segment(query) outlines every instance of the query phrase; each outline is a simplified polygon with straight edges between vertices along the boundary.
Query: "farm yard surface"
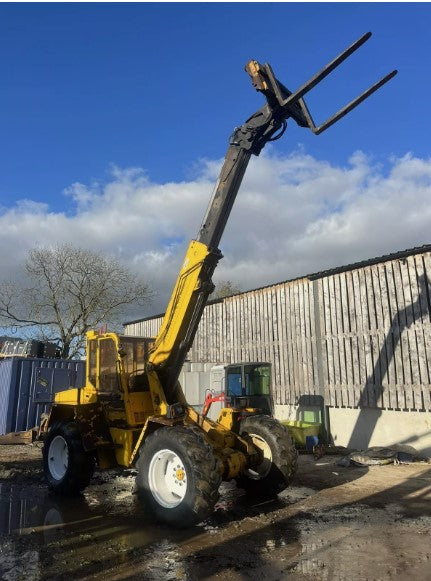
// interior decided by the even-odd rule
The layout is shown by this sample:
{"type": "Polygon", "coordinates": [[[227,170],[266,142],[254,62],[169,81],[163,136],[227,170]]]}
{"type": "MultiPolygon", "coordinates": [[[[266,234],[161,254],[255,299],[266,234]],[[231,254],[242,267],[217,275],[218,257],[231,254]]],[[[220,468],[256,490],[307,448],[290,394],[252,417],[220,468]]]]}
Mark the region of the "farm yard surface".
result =
{"type": "Polygon", "coordinates": [[[300,455],[298,472],[293,484],[276,499],[262,503],[249,497],[233,483],[224,484],[213,516],[201,525],[190,529],[176,530],[151,522],[133,494],[134,470],[97,472],[85,494],[76,499],[62,499],[48,493],[43,478],[40,443],[30,445],[0,446],[0,579],[7,581],[48,579],[144,580],[283,579],[361,580],[408,579],[431,580],[431,465],[423,462],[409,464],[346,468],[336,465],[339,457],[326,456],[316,461],[309,455],[300,455]]]}

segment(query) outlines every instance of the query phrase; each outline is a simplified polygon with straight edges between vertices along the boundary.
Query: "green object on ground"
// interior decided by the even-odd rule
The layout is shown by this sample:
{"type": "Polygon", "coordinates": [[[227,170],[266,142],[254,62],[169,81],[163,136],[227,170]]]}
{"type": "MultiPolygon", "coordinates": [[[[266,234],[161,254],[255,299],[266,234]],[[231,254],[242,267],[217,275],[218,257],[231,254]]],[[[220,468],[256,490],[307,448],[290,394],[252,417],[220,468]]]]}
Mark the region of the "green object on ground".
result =
{"type": "Polygon", "coordinates": [[[321,423],[313,423],[296,420],[285,420],[280,422],[283,426],[287,427],[289,433],[293,439],[296,444],[304,448],[306,444],[306,436],[318,436],[320,432],[321,427],[321,423]]]}

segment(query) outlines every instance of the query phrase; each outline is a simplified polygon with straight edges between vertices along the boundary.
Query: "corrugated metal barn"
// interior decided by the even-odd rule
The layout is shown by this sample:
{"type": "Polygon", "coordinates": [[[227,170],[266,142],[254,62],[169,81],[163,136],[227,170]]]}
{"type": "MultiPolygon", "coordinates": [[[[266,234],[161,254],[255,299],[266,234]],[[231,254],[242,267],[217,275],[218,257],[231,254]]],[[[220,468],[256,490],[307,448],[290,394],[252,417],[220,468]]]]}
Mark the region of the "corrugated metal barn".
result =
{"type": "MultiPolygon", "coordinates": [[[[275,403],[280,406],[314,403],[315,396],[323,396],[325,404],[334,410],[339,409],[391,411],[428,412],[422,418],[429,422],[431,407],[431,304],[430,299],[431,245],[429,245],[253,290],[212,302],[206,306],[189,358],[193,362],[229,363],[251,361],[266,361],[272,364],[275,403]]],[[[125,324],[125,334],[155,337],[163,317],[156,316],[125,324]]]]}

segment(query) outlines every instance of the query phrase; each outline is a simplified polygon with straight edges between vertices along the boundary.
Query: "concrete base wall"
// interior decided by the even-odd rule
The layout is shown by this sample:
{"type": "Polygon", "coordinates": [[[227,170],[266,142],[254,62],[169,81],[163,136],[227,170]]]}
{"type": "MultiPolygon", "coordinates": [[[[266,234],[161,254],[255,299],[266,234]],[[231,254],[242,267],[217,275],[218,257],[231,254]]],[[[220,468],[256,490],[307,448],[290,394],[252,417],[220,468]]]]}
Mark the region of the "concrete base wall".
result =
{"type": "Polygon", "coordinates": [[[335,444],[354,448],[363,449],[373,446],[388,446],[401,443],[411,445],[422,454],[431,457],[431,412],[400,412],[388,410],[364,409],[330,409],[331,433],[335,444]]]}
{"type": "MultiPolygon", "coordinates": [[[[330,429],[333,442],[336,445],[359,449],[365,449],[372,446],[389,446],[393,444],[407,444],[412,446],[424,456],[431,457],[431,412],[401,412],[385,410],[367,409],[349,409],[329,408],[330,429]]],[[[309,408],[305,411],[297,406],[277,405],[275,409],[275,415],[277,419],[296,419],[311,421],[310,412],[315,415],[315,421],[319,421],[319,413],[318,408],[309,408]]]]}

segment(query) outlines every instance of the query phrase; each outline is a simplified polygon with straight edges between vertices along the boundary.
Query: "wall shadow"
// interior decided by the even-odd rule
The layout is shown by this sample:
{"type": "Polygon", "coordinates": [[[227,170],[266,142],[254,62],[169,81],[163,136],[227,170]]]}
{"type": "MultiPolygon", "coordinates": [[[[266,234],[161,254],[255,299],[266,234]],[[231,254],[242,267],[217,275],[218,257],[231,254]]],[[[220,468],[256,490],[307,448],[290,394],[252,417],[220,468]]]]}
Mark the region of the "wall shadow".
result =
{"type": "MultiPolygon", "coordinates": [[[[382,414],[382,409],[377,407],[378,403],[384,392],[385,387],[382,382],[394,357],[395,351],[401,340],[402,333],[415,323],[415,313],[422,313],[422,305],[427,305],[427,316],[429,316],[430,296],[429,283],[425,273],[418,278],[419,295],[416,301],[408,305],[405,309],[398,311],[392,316],[390,328],[385,338],[372,372],[367,378],[361,393],[358,405],[360,411],[348,443],[347,447],[352,448],[358,440],[364,443],[364,448],[368,447],[378,421],[382,414]]],[[[406,409],[405,402],[397,402],[397,406],[392,409],[398,410],[406,409]]],[[[403,367],[402,373],[404,377],[404,384],[410,381],[405,381],[407,372],[403,367]]],[[[401,370],[396,369],[397,377],[401,374],[401,370]]],[[[425,411],[424,406],[422,400],[421,405],[422,411],[425,411]]],[[[429,376],[426,383],[430,382],[429,376]]]]}

